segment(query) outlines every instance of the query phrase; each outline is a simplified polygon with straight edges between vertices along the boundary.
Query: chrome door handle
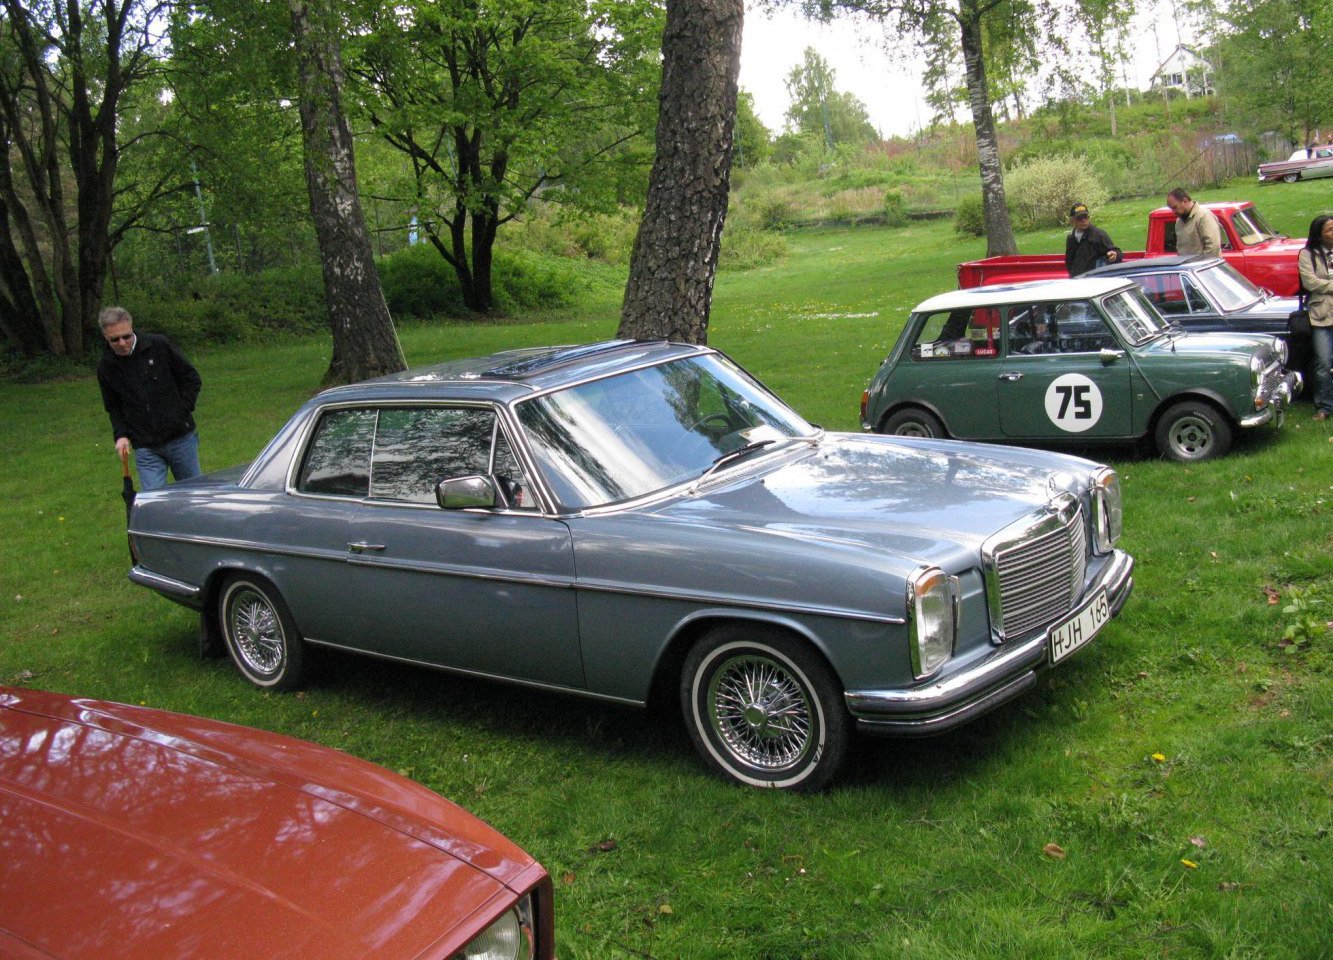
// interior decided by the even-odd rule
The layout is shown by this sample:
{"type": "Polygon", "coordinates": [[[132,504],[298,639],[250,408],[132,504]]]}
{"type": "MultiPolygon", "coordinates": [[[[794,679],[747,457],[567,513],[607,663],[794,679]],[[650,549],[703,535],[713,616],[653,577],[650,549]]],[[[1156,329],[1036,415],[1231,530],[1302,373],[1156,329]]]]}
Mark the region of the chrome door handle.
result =
{"type": "Polygon", "coordinates": [[[376,544],[365,542],[351,542],[346,545],[350,552],[359,554],[369,552],[380,552],[386,549],[386,545],[382,544],[376,544]]]}
{"type": "Polygon", "coordinates": [[[1008,381],[1017,381],[1022,379],[1023,375],[1021,372],[1013,371],[998,374],[998,379],[1008,381]]]}

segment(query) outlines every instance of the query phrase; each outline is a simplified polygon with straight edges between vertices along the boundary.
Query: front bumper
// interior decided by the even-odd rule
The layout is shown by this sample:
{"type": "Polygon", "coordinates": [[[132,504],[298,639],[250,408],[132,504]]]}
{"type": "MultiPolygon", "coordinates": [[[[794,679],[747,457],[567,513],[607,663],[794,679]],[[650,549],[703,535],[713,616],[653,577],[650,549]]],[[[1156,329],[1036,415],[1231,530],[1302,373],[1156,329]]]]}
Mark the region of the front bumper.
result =
{"type": "MultiPolygon", "coordinates": [[[[925,736],[947,731],[970,721],[1034,686],[1038,673],[1050,665],[1048,628],[1029,637],[997,648],[981,662],[959,673],[920,687],[907,689],[847,691],[845,701],[860,730],[888,735],[925,736]]],[[[1083,592],[1086,598],[1105,588],[1113,617],[1118,614],[1133,589],[1133,557],[1117,549],[1094,581],[1083,592]]]]}
{"type": "Polygon", "coordinates": [[[1303,375],[1296,371],[1288,371],[1274,389],[1265,407],[1250,416],[1239,419],[1238,424],[1241,428],[1251,428],[1261,426],[1275,419],[1279,427],[1283,421],[1286,407],[1301,393],[1303,386],[1303,375]]]}

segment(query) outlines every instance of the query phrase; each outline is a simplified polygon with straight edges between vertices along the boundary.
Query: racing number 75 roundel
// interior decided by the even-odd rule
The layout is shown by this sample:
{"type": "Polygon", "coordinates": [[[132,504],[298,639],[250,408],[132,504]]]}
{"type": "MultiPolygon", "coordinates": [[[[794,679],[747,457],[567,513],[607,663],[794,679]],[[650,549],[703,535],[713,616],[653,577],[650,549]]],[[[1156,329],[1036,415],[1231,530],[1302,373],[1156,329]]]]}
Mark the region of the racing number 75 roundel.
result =
{"type": "Polygon", "coordinates": [[[1045,410],[1049,419],[1062,430],[1073,433],[1083,432],[1093,427],[1100,419],[1103,407],[1103,398],[1095,382],[1083,374],[1069,373],[1055,378],[1047,388],[1044,399],[1045,410]]]}

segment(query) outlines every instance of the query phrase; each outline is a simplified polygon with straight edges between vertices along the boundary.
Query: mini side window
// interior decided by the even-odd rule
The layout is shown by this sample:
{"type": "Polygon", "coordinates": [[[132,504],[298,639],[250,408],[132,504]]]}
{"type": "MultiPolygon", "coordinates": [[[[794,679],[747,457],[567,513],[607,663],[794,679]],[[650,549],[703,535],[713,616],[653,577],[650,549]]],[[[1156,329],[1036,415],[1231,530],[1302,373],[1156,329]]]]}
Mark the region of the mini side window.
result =
{"type": "Polygon", "coordinates": [[[995,308],[980,307],[973,309],[966,308],[929,315],[922,324],[910,351],[913,361],[988,359],[998,356],[999,314],[995,308]]]}

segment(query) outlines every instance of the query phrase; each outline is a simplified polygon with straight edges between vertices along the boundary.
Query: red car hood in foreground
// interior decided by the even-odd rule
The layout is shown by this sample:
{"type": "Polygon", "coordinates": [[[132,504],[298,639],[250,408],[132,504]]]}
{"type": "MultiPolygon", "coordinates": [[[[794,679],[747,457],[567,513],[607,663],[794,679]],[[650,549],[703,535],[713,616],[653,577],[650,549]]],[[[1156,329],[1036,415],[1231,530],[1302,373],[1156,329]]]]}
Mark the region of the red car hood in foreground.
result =
{"type": "MultiPolygon", "coordinates": [[[[529,855],[475,817],[419,785],[338,751],[264,732],[173,713],[31,691],[0,688],[0,957],[115,958],[358,958],[447,958],[535,885],[549,889],[544,870],[529,855]]],[[[549,898],[540,907],[549,945],[549,898]]]]}

